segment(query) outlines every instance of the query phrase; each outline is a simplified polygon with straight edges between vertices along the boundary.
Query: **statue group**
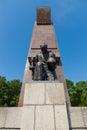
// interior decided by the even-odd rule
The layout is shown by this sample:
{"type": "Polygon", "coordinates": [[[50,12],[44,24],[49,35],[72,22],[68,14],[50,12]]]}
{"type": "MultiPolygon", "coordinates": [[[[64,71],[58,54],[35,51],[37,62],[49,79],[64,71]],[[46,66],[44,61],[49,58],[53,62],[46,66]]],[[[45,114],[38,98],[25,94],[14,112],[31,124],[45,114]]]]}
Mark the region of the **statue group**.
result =
{"type": "Polygon", "coordinates": [[[48,81],[57,80],[56,72],[55,71],[57,64],[55,54],[51,51],[48,50],[48,48],[47,44],[43,43],[45,44],[40,45],[41,52],[36,55],[36,57],[31,57],[30,62],[30,67],[29,68],[32,72],[32,80],[40,81],[47,80],[48,81]]]}

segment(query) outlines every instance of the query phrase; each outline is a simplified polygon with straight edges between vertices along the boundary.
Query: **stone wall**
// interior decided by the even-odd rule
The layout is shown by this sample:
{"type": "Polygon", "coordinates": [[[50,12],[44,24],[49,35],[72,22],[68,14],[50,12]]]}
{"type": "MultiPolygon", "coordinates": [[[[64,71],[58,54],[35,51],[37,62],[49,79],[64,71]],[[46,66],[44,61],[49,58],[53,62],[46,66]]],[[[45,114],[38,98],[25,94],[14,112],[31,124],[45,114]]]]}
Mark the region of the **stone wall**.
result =
{"type": "Polygon", "coordinates": [[[69,126],[67,112],[65,96],[63,83],[55,82],[32,82],[30,83],[25,85],[25,91],[23,104],[23,108],[22,123],[21,130],[69,130],[69,126]]]}
{"type": "MultiPolygon", "coordinates": [[[[76,128],[82,128],[81,130],[84,130],[84,128],[87,129],[87,107],[70,107],[69,110],[70,118],[71,128],[75,128],[73,130],[76,128]]],[[[80,129],[78,129],[78,130],[79,130],[80,129]]]]}
{"type": "Polygon", "coordinates": [[[5,107],[3,108],[4,107],[0,108],[0,128],[5,128],[3,129],[8,128],[20,128],[21,122],[22,108],[16,107],[5,107]]]}
{"type": "Polygon", "coordinates": [[[72,130],[87,130],[87,128],[81,129],[83,128],[79,129],[81,128],[78,129],[78,128],[74,129],[69,129],[72,130]]]}
{"type": "Polygon", "coordinates": [[[25,84],[25,90],[23,103],[23,107],[1,107],[0,110],[0,130],[41,130],[87,130],[87,107],[68,107],[66,104],[64,89],[64,87],[63,83],[55,82],[35,82],[32,82],[25,84]]]}
{"type": "Polygon", "coordinates": [[[8,129],[10,128],[6,129],[2,128],[0,130],[21,130],[19,129],[8,129]]]}

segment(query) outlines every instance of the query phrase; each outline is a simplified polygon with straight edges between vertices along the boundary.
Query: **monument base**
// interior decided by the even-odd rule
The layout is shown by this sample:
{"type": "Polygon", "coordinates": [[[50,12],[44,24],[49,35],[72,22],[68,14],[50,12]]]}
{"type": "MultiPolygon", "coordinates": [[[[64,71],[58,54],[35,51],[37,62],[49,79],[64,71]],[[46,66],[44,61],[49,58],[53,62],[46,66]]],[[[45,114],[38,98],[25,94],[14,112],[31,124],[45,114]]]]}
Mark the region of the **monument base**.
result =
{"type": "Polygon", "coordinates": [[[55,81],[53,82],[31,82],[25,85],[25,91],[24,96],[23,107],[13,107],[8,108],[8,107],[5,108],[1,107],[0,110],[0,130],[86,130],[87,128],[87,107],[68,107],[66,104],[65,96],[64,91],[64,87],[63,83],[55,82],[55,81]]]}
{"type": "Polygon", "coordinates": [[[52,82],[42,82],[44,83],[39,82],[39,83],[34,82],[25,85],[25,90],[23,106],[23,112],[22,123],[21,130],[34,130],[32,129],[39,130],[69,130],[69,126],[68,121],[67,111],[65,99],[63,84],[62,83],[52,82]]]}

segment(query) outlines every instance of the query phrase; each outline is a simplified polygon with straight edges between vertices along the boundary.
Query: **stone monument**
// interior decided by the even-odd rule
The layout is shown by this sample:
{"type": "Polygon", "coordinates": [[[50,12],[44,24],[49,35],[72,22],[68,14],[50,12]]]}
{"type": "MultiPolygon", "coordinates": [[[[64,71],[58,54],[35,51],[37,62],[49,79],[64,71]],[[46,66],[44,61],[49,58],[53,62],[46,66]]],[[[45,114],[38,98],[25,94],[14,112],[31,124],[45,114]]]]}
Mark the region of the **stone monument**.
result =
{"type": "Polygon", "coordinates": [[[56,36],[54,29],[53,22],[52,24],[51,17],[51,8],[45,7],[40,7],[38,8],[37,9],[37,15],[36,22],[35,22],[33,31],[30,45],[28,56],[26,63],[25,71],[24,74],[24,78],[21,91],[19,103],[19,106],[22,106],[23,105],[24,93],[25,88],[25,84],[30,82],[31,80],[32,82],[32,71],[28,68],[30,67],[30,63],[31,59],[36,57],[36,55],[40,53],[41,49],[40,46],[45,43],[48,47],[48,51],[50,51],[54,53],[55,54],[56,62],[56,70],[55,68],[56,76],[57,78],[60,83],[64,83],[64,88],[66,100],[67,104],[70,105],[70,102],[68,93],[65,80],[64,75],[63,68],[62,66],[60,54],[57,41],[56,36]]]}
{"type": "Polygon", "coordinates": [[[87,107],[74,107],[70,106],[70,102],[67,89],[66,82],[65,82],[63,70],[60,55],[56,38],[54,30],[52,21],[51,20],[51,9],[48,7],[39,7],[41,8],[37,8],[37,19],[35,23],[31,41],[31,43],[25,69],[24,78],[20,95],[19,106],[20,107],[10,107],[0,108],[0,130],[87,130],[87,107]]]}

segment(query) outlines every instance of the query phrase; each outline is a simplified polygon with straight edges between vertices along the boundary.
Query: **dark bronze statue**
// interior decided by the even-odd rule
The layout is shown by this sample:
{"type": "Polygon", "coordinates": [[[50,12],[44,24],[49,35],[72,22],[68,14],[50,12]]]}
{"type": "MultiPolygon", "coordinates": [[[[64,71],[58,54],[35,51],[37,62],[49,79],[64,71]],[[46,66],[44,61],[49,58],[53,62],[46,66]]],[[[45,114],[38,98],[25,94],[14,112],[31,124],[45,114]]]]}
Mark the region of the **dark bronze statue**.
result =
{"type": "Polygon", "coordinates": [[[45,44],[40,45],[41,51],[39,54],[37,54],[35,58],[31,58],[30,63],[30,70],[32,70],[32,79],[35,80],[41,80],[39,81],[45,80],[43,81],[47,80],[50,81],[48,80],[52,81],[50,80],[57,80],[56,72],[55,71],[57,63],[56,64],[56,59],[55,55],[52,51],[48,51],[47,46],[47,44],[43,43],[45,44]]]}

